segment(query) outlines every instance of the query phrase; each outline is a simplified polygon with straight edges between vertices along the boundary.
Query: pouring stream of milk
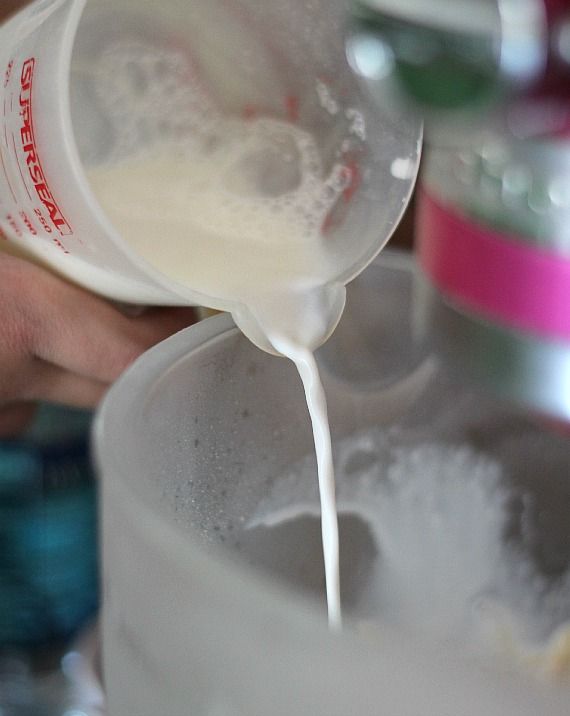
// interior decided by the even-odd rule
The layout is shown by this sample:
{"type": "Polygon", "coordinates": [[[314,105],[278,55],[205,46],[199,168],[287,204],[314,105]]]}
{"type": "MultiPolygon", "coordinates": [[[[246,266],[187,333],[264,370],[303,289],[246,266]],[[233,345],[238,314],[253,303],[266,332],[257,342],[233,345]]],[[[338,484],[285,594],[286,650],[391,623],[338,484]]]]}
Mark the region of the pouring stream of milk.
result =
{"type": "Polygon", "coordinates": [[[164,142],[147,153],[100,166],[89,172],[90,185],[113,225],[136,252],[175,283],[184,298],[184,287],[213,298],[212,307],[217,307],[215,298],[235,307],[236,321],[244,311],[251,314],[277,352],[293,360],[302,379],[314,433],[322,511],[322,529],[329,622],[334,629],[341,626],[338,531],[330,434],[324,392],[312,351],[325,339],[338,317],[338,309],[327,300],[327,278],[334,274],[321,227],[344,188],[342,166],[334,165],[326,175],[317,145],[311,135],[290,124],[270,119],[248,121],[219,119],[184,144],[164,142]]]}
{"type": "Polygon", "coordinates": [[[329,624],[332,629],[340,629],[342,625],[340,590],[339,547],[338,517],[336,504],[334,471],[331,440],[327,409],[326,398],[315,359],[311,351],[275,338],[273,344],[277,350],[294,362],[302,380],[312,424],[317,460],[321,513],[322,534],[329,624]]]}

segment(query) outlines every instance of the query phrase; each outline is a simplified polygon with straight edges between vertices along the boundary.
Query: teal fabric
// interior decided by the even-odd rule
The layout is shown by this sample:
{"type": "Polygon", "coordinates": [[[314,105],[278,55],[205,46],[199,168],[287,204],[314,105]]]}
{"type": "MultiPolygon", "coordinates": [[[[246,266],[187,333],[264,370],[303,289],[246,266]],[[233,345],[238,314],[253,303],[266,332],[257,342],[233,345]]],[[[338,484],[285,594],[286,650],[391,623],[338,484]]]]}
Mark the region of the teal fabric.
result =
{"type": "Polygon", "coordinates": [[[98,602],[97,525],[97,497],[94,477],[89,458],[90,413],[43,405],[29,433],[17,440],[0,441],[0,645],[39,645],[70,637],[95,613],[98,602]]]}

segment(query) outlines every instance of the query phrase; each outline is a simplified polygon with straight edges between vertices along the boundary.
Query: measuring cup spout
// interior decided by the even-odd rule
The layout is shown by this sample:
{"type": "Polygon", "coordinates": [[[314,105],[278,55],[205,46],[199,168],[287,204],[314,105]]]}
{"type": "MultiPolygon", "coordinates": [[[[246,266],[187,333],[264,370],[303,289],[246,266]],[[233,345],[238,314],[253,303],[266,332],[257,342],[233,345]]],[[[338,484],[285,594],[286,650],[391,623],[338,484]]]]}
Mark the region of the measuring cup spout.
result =
{"type": "Polygon", "coordinates": [[[311,291],[278,293],[268,301],[264,301],[262,305],[247,306],[241,305],[231,311],[236,324],[253,343],[263,350],[275,355],[282,355],[273,345],[272,338],[277,342],[283,339],[315,350],[331,336],[343,313],[346,301],[346,288],[341,282],[316,287],[311,291]],[[295,311],[305,319],[293,328],[287,319],[280,326],[279,317],[295,315],[295,311]],[[307,320],[307,316],[311,316],[313,320],[307,320]]]}

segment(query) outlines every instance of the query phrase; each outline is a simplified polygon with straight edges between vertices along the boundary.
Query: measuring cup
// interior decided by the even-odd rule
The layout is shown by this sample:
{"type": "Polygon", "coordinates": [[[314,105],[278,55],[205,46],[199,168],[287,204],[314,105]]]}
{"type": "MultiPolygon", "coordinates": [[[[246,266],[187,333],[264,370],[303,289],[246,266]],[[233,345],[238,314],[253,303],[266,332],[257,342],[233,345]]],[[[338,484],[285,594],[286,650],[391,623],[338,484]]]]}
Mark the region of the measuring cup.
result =
{"type": "Polygon", "coordinates": [[[317,353],[326,387],[336,454],[344,631],[332,634],[327,627],[316,473],[310,424],[300,383],[290,362],[276,360],[251,346],[226,315],[203,321],[148,352],[109,392],[97,422],[96,447],[102,482],[104,604],[102,613],[105,678],[109,716],[181,716],[193,714],[217,716],[413,716],[565,716],[568,712],[568,689],[526,672],[508,638],[508,621],[498,633],[506,653],[496,653],[464,638],[453,607],[465,581],[476,586],[464,606],[471,615],[485,614],[486,599],[506,595],[515,614],[530,612],[538,643],[570,617],[569,442],[536,426],[526,416],[452,381],[430,361],[407,364],[412,334],[412,263],[385,253],[348,287],[347,311],[329,342],[317,353]],[[378,584],[397,583],[397,592],[384,592],[376,618],[363,607],[377,568],[378,584]],[[426,458],[438,445],[454,456],[437,465],[435,478],[446,472],[449,478],[438,491],[426,458]],[[372,427],[383,437],[379,444],[360,436],[346,454],[344,438],[372,427]],[[474,455],[478,480],[457,465],[458,455],[474,455]],[[362,509],[378,511],[381,539],[362,517],[362,509]],[[501,568],[485,571],[510,545],[513,558],[501,568]],[[428,615],[424,623],[411,608],[401,620],[399,607],[412,602],[428,615]],[[397,482],[394,470],[402,453],[409,456],[397,482]],[[399,485],[411,502],[394,502],[399,485]],[[348,357],[341,348],[347,340],[352,348],[348,357]],[[383,497],[375,504],[371,486],[383,497]],[[441,620],[432,632],[432,616],[441,620]]]}
{"type": "Polygon", "coordinates": [[[332,258],[330,274],[323,278],[339,316],[344,304],[344,285],[369,263],[388,239],[405,208],[414,183],[420,152],[420,126],[414,118],[398,117],[374,106],[353,76],[345,58],[343,36],[345,3],[322,0],[259,3],[255,0],[169,0],[158,7],[150,0],[36,0],[0,28],[0,65],[4,79],[0,91],[0,226],[6,249],[27,254],[71,280],[112,299],[143,304],[199,304],[232,312],[243,330],[259,345],[268,346],[244,306],[236,305],[225,296],[205,295],[162,274],[129,247],[104,213],[86,177],[86,169],[134,156],[151,148],[163,132],[185,139],[196,125],[196,106],[180,99],[188,86],[223,116],[246,118],[267,116],[291,122],[315,134],[325,169],[340,162],[345,173],[345,189],[322,223],[321,234],[332,258]],[[113,63],[113,54],[122,44],[145,52],[133,52],[129,62],[113,63]],[[133,120],[140,100],[148,101],[152,92],[152,115],[133,120]],[[120,85],[129,88],[128,98],[116,94],[120,85]]]}

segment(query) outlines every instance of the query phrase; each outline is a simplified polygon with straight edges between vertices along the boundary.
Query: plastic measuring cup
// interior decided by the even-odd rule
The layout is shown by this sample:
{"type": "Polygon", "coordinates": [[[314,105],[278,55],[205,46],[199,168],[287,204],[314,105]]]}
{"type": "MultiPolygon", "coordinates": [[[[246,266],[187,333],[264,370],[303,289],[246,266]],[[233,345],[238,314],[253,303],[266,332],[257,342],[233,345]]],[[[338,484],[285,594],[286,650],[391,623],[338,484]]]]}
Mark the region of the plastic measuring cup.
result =
{"type": "Polygon", "coordinates": [[[523,616],[528,606],[538,642],[569,618],[569,442],[537,427],[527,417],[453,381],[430,361],[411,364],[413,265],[385,253],[348,287],[347,311],[328,344],[322,369],[337,455],[341,542],[341,573],[346,629],[331,635],[326,623],[315,467],[299,460],[312,454],[310,426],[302,391],[289,361],[276,360],[255,349],[237,330],[228,316],[218,316],[190,328],[145,354],[111,390],[97,419],[96,444],[102,481],[103,543],[103,653],[109,713],[113,716],[180,716],[187,714],[238,716],[370,716],[380,714],[394,716],[566,716],[569,689],[536,680],[515,668],[516,652],[505,621],[497,639],[506,646],[505,659],[465,638],[449,607],[463,590],[465,572],[472,587],[465,607],[475,620],[493,596],[523,616]],[[418,457],[441,444],[477,455],[477,483],[456,459],[436,467],[436,476],[450,475],[443,491],[434,490],[428,460],[406,461],[400,485],[414,507],[411,512],[389,498],[399,487],[394,469],[403,453],[418,457]],[[376,574],[381,585],[397,575],[398,592],[380,592],[378,618],[361,609],[376,574]],[[504,549],[512,548],[512,560],[488,577],[477,556],[487,544],[482,562],[491,564],[504,549]],[[419,599],[426,621],[398,620],[399,606],[419,599]],[[343,438],[370,426],[385,440],[356,439],[352,451],[343,452],[343,438]],[[371,537],[367,521],[360,519],[362,502],[377,515],[383,537],[371,537]],[[491,475],[500,480],[500,490],[480,502],[474,483],[492,490],[491,475]],[[373,484],[382,489],[380,504],[370,497],[373,484]],[[486,522],[498,510],[504,510],[503,520],[486,522]],[[443,616],[433,633],[431,616],[443,616]],[[418,558],[392,559],[409,551],[418,558]]]}
{"type": "MultiPolygon", "coordinates": [[[[192,107],[175,104],[175,113],[166,100],[186,82],[196,84],[224,115],[242,117],[269,116],[296,123],[316,136],[324,164],[341,161],[346,173],[346,188],[322,225],[322,234],[334,259],[331,274],[323,279],[336,295],[336,303],[342,310],[345,284],[369,263],[388,239],[405,208],[415,180],[420,150],[420,125],[412,118],[395,118],[393,110],[384,115],[360,87],[345,58],[343,35],[345,4],[328,0],[260,3],[255,0],[168,0],[158,6],[149,0],[36,0],[0,28],[0,66],[4,78],[0,93],[0,225],[6,248],[26,253],[70,279],[111,299],[142,304],[198,304],[231,311],[254,342],[264,344],[254,325],[248,325],[240,309],[224,297],[193,292],[152,267],[127,245],[104,213],[86,178],[86,169],[110,160],[118,141],[105,100],[119,77],[142,95],[149,90],[137,59],[118,67],[108,62],[108,74],[94,86],[93,69],[120,43],[137,43],[146,47],[145,62],[155,53],[158,91],[156,125],[168,125],[168,131],[190,132],[192,107]],[[164,57],[164,52],[177,55],[176,87],[164,57]]],[[[121,151],[126,155],[140,151],[157,139],[141,125],[121,151]]],[[[126,103],[121,108],[126,118],[134,107],[126,103]]]]}

